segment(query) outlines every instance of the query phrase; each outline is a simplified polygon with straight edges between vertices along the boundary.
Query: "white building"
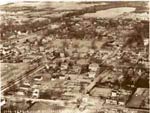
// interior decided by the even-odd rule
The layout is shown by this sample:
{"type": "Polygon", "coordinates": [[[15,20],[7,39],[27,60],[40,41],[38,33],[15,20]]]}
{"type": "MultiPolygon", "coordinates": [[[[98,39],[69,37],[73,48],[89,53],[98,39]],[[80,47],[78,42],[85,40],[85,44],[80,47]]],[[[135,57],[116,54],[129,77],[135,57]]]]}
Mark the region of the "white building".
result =
{"type": "Polygon", "coordinates": [[[40,90],[38,89],[34,89],[32,93],[32,97],[35,98],[39,98],[39,96],[40,90]]]}
{"type": "Polygon", "coordinates": [[[89,65],[90,72],[91,71],[97,71],[99,67],[100,66],[96,63],[93,63],[89,65]]]}

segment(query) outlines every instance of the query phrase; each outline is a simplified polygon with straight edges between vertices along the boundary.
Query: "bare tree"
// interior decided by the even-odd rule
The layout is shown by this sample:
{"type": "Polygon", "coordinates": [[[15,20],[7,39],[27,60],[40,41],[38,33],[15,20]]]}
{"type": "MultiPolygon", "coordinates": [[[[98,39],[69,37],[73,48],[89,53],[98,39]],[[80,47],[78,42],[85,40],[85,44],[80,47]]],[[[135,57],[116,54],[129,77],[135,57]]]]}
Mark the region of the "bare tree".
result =
{"type": "Polygon", "coordinates": [[[91,45],[91,49],[97,49],[96,42],[95,38],[93,41],[92,39],[91,45]]]}
{"type": "Polygon", "coordinates": [[[65,53],[66,48],[70,47],[69,46],[69,45],[65,39],[63,42],[62,40],[62,48],[65,53]]]}
{"type": "Polygon", "coordinates": [[[79,44],[77,43],[75,43],[71,46],[73,46],[73,49],[74,47],[76,52],[79,47],[79,44]]]}

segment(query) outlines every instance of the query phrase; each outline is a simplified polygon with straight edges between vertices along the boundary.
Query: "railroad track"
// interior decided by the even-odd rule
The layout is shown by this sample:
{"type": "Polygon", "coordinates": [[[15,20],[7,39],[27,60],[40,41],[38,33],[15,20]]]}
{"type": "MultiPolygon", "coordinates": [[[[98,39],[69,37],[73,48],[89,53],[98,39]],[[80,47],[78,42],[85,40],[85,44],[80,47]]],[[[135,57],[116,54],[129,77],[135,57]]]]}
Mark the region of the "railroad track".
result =
{"type": "Polygon", "coordinates": [[[22,72],[21,74],[19,72],[19,76],[20,75],[22,76],[20,76],[16,79],[15,80],[13,84],[11,85],[6,85],[1,87],[1,93],[2,93],[12,87],[20,82],[20,81],[25,79],[25,78],[30,76],[36,73],[41,70],[46,66],[42,65],[40,66],[39,66],[30,70],[26,72],[22,72]]]}
{"type": "MultiPolygon", "coordinates": [[[[99,75],[93,80],[94,81],[90,83],[85,90],[85,93],[90,93],[90,92],[101,79],[105,76],[107,75],[105,74],[107,74],[111,71],[107,69],[110,69],[108,67],[104,69],[100,72],[98,70],[96,74],[97,75],[99,75]]],[[[111,59],[112,58],[118,53],[116,52],[119,52],[121,48],[119,46],[119,48],[115,50],[115,51],[111,53],[105,58],[101,64],[101,65],[106,64],[106,61],[111,59]]]]}

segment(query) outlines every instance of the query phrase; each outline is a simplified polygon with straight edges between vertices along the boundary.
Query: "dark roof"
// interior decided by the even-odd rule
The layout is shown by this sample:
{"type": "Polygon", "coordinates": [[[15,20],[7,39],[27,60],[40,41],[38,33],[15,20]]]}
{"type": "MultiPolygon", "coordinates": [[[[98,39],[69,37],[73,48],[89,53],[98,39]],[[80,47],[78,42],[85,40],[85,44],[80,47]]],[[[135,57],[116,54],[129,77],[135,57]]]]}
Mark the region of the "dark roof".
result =
{"type": "Polygon", "coordinates": [[[141,108],[140,107],[142,103],[143,99],[141,95],[135,96],[137,95],[133,95],[129,102],[127,103],[127,107],[137,108],[141,108]]]}
{"type": "Polygon", "coordinates": [[[134,94],[133,94],[131,98],[127,104],[127,107],[136,108],[141,108],[144,101],[149,95],[148,94],[148,90],[150,89],[146,88],[137,88],[137,89],[134,94]]]}

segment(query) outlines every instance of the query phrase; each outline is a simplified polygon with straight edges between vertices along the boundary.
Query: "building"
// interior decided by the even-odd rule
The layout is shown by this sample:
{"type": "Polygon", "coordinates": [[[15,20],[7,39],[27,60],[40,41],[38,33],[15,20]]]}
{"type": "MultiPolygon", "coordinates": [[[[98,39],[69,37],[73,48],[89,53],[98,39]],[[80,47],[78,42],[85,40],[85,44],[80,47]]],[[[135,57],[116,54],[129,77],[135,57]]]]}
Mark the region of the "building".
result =
{"type": "Polygon", "coordinates": [[[126,106],[130,108],[141,108],[148,109],[149,107],[149,103],[148,105],[149,101],[149,89],[147,88],[137,88],[137,89],[134,94],[133,94],[131,98],[127,104],[126,106]]]}
{"type": "Polygon", "coordinates": [[[43,79],[43,78],[40,74],[39,76],[35,76],[34,79],[36,81],[42,81],[43,79]]]}
{"type": "Polygon", "coordinates": [[[38,89],[34,89],[32,93],[32,97],[35,98],[39,98],[39,96],[40,90],[38,89]]]}
{"type": "Polygon", "coordinates": [[[117,104],[117,100],[111,99],[106,99],[105,103],[108,104],[118,105],[117,104]]]}
{"type": "Polygon", "coordinates": [[[15,95],[20,96],[25,96],[25,92],[23,91],[19,91],[15,93],[17,94],[15,95]]]}
{"type": "Polygon", "coordinates": [[[81,66],[77,65],[73,65],[72,68],[72,73],[76,73],[80,74],[81,72],[81,68],[82,70],[81,66]]]}
{"type": "Polygon", "coordinates": [[[21,90],[28,91],[31,87],[27,85],[23,85],[25,84],[22,85],[18,88],[21,90]]]}
{"type": "Polygon", "coordinates": [[[0,105],[1,107],[5,105],[6,103],[6,102],[5,98],[1,97],[0,105]]]}
{"type": "Polygon", "coordinates": [[[107,98],[111,96],[112,89],[108,88],[103,88],[95,87],[95,89],[94,87],[90,93],[92,96],[98,97],[102,97],[107,98]]]}
{"type": "Polygon", "coordinates": [[[97,71],[99,67],[100,66],[96,63],[91,63],[89,66],[89,70],[92,71],[97,71]]]}
{"type": "Polygon", "coordinates": [[[123,106],[126,104],[126,100],[123,98],[119,98],[118,103],[118,105],[123,106]]]}
{"type": "Polygon", "coordinates": [[[92,71],[88,72],[89,79],[90,78],[95,78],[96,76],[96,72],[92,71]]]}
{"type": "Polygon", "coordinates": [[[67,70],[69,66],[68,67],[68,63],[62,63],[60,69],[63,70],[67,70]]]}

